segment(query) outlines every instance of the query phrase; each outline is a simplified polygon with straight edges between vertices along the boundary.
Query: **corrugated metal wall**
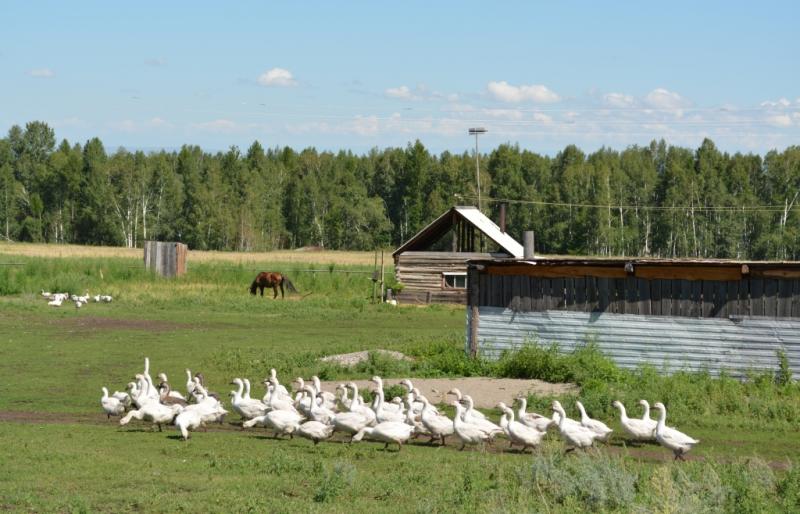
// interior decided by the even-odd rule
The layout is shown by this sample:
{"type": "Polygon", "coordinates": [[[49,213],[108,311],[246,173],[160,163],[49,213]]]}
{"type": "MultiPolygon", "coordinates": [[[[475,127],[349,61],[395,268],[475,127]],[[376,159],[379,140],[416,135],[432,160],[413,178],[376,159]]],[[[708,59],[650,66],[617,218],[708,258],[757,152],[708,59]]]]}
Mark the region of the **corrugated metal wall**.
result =
{"type": "MultiPolygon", "coordinates": [[[[649,363],[669,371],[707,369],[714,374],[725,368],[732,376],[745,376],[748,371],[774,371],[778,366],[776,351],[782,348],[786,351],[795,379],[800,378],[800,320],[743,318],[739,320],[712,318],[697,318],[561,311],[517,312],[506,308],[480,306],[479,311],[478,341],[480,354],[492,358],[498,357],[502,351],[516,348],[534,340],[542,344],[556,343],[565,351],[569,351],[591,339],[595,340],[602,351],[622,367],[633,368],[642,363],[649,363]]],[[[470,317],[468,308],[467,323],[470,317]]]]}

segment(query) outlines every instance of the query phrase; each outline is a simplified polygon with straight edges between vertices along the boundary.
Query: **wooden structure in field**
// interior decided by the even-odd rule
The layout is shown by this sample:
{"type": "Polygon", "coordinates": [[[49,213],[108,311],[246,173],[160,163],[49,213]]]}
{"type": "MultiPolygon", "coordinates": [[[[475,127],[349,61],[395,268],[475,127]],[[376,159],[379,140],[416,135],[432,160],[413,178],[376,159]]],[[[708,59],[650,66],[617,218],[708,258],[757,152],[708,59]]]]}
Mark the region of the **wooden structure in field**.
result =
{"type": "Polygon", "coordinates": [[[773,370],[777,364],[776,352],[785,351],[795,375],[800,375],[800,262],[750,262],[715,260],[549,258],[525,261],[481,259],[469,261],[469,288],[467,344],[470,352],[494,355],[533,340],[543,344],[555,343],[567,350],[592,339],[621,366],[633,367],[646,363],[669,369],[707,369],[713,373],[725,369],[740,377],[751,371],[773,370]]]}
{"type": "MultiPolygon", "coordinates": [[[[523,247],[505,232],[505,227],[498,226],[473,206],[456,206],[444,213],[393,252],[396,279],[404,285],[403,290],[395,296],[400,303],[466,303],[467,277],[467,261],[471,259],[498,259],[522,257],[523,247]]],[[[505,222],[501,214],[501,226],[505,222]]]]}
{"type": "Polygon", "coordinates": [[[181,243],[171,242],[145,241],[144,248],[144,261],[145,267],[164,277],[182,276],[186,271],[188,249],[187,245],[181,243]]]}

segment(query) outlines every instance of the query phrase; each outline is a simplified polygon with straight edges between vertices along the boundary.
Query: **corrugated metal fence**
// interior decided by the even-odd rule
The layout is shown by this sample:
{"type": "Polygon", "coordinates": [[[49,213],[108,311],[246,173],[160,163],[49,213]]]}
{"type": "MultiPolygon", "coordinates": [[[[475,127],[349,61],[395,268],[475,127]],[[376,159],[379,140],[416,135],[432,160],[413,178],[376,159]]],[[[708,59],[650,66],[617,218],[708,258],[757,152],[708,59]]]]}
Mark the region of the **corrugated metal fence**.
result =
{"type": "MultiPolygon", "coordinates": [[[[570,351],[590,340],[594,340],[602,351],[622,367],[634,368],[643,363],[649,363],[670,372],[680,370],[706,370],[717,375],[723,368],[733,376],[743,377],[750,371],[775,371],[778,367],[777,350],[784,349],[787,355],[795,378],[800,378],[800,320],[744,318],[734,319],[678,317],[560,311],[518,312],[506,308],[480,306],[479,311],[478,342],[480,355],[496,359],[503,351],[514,349],[533,341],[547,345],[555,343],[565,351],[570,351]]],[[[469,327],[469,307],[467,321],[469,327]]]]}

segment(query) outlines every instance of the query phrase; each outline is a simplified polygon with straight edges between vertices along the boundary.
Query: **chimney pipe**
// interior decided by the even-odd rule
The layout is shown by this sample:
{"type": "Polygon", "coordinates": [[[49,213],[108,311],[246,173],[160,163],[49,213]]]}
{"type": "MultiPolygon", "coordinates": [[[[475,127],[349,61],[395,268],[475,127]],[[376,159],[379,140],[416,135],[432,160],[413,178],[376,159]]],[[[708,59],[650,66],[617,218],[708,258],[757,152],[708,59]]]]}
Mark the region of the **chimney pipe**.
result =
{"type": "Polygon", "coordinates": [[[501,203],[499,207],[500,208],[499,213],[499,227],[501,232],[504,233],[506,232],[506,203],[501,203]]]}
{"type": "Polygon", "coordinates": [[[525,260],[531,260],[535,258],[534,251],[534,231],[525,231],[523,235],[523,247],[524,251],[523,256],[525,260]]]}

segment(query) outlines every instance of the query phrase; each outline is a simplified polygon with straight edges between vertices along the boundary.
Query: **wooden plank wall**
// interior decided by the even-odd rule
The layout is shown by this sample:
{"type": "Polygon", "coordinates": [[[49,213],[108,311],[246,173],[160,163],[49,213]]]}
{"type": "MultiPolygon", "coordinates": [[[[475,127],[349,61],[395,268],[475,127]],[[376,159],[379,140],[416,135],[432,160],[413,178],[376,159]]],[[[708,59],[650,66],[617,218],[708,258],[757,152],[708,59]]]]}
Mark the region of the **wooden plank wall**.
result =
{"type": "Polygon", "coordinates": [[[446,303],[465,304],[467,300],[467,289],[442,288],[443,273],[450,272],[467,272],[467,259],[488,258],[491,254],[481,253],[459,252],[404,252],[397,257],[395,271],[397,280],[405,285],[403,291],[397,295],[397,300],[401,303],[412,304],[437,303],[446,303]]]}
{"type": "Polygon", "coordinates": [[[161,276],[168,277],[179,276],[183,275],[186,271],[188,249],[187,245],[181,243],[169,242],[146,241],[144,244],[144,263],[146,268],[154,271],[161,276]]]}
{"type": "Polygon", "coordinates": [[[782,318],[800,318],[800,279],[777,279],[751,278],[738,281],[702,281],[698,280],[584,277],[550,278],[513,275],[492,275],[481,273],[478,282],[478,297],[480,306],[504,307],[517,311],[565,310],[570,311],[714,318],[725,318],[731,316],[758,316],[782,318]]]}

